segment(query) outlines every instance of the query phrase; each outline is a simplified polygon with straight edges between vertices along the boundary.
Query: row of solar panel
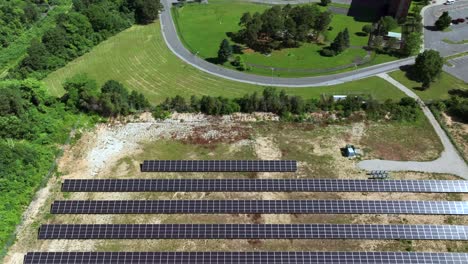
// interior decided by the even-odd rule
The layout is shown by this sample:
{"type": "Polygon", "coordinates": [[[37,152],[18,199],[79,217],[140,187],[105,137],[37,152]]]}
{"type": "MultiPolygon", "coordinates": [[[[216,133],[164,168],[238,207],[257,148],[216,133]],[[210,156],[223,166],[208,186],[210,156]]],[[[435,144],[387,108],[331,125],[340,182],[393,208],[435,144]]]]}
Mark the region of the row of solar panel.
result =
{"type": "Polygon", "coordinates": [[[74,225],[51,224],[53,225],[42,225],[39,230],[39,239],[398,239],[421,240],[468,240],[468,226],[444,225],[379,225],[337,224],[140,224],[74,225]]]}
{"type": "Polygon", "coordinates": [[[295,172],[297,169],[297,165],[296,161],[290,160],[145,160],[141,166],[141,171],[144,172],[295,172]]]}
{"type": "Polygon", "coordinates": [[[30,252],[24,258],[24,264],[98,264],[137,264],[243,264],[321,264],[325,263],[342,264],[423,264],[464,264],[468,263],[468,253],[431,253],[397,252],[30,252]]]}
{"type": "Polygon", "coordinates": [[[224,213],[233,214],[241,213],[250,214],[416,214],[439,215],[468,215],[468,202],[444,201],[377,201],[355,200],[98,200],[88,201],[84,200],[78,201],[71,200],[69,201],[55,201],[51,207],[51,213],[56,214],[178,214],[176,213],[184,214],[191,213],[220,214],[224,213]]]}
{"type": "Polygon", "coordinates": [[[468,193],[468,181],[418,180],[391,180],[385,181],[363,180],[337,179],[78,179],[74,180],[65,180],[62,186],[62,191],[69,192],[179,192],[265,192],[269,191],[298,192],[413,192],[417,193],[421,192],[428,193],[468,193]]]}

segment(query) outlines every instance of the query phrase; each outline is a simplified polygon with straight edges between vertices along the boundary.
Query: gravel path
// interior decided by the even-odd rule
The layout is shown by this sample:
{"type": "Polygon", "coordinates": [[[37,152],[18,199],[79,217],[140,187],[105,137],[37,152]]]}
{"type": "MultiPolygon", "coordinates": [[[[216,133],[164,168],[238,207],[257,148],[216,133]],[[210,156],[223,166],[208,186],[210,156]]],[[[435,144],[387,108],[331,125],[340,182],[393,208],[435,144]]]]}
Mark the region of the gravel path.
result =
{"type": "Polygon", "coordinates": [[[391,83],[402,91],[408,96],[413,98],[420,102],[423,111],[426,116],[434,128],[444,147],[444,150],[441,155],[437,160],[426,162],[397,161],[377,160],[371,160],[363,161],[358,164],[358,167],[367,170],[405,171],[411,171],[435,173],[445,173],[457,175],[468,180],[468,167],[464,160],[460,156],[448,137],[435,118],[432,113],[428,108],[415,93],[389,76],[387,73],[377,75],[380,77],[391,83]]]}

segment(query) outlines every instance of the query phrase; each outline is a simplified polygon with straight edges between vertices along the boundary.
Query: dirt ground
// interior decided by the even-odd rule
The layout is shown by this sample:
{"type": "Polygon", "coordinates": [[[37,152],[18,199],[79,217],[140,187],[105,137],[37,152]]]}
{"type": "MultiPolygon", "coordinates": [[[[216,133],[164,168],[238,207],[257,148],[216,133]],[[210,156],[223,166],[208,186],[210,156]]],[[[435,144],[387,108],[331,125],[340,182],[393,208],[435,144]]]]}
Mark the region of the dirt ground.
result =
{"type": "MultiPolygon", "coordinates": [[[[374,153],[380,151],[373,146],[362,145],[370,135],[368,128],[379,125],[360,122],[342,125],[328,125],[294,124],[278,122],[276,116],[259,114],[237,115],[217,118],[198,115],[179,114],[163,122],[155,122],[148,113],[127,123],[101,124],[91,131],[84,132],[76,144],[68,148],[59,163],[59,175],[51,179],[47,186],[42,190],[26,212],[24,224],[18,228],[17,240],[5,259],[5,263],[21,263],[25,253],[29,251],[212,251],[284,250],[315,251],[363,251],[384,250],[407,251],[468,251],[467,243],[440,241],[412,241],[322,240],[41,240],[36,239],[39,225],[47,223],[92,224],[125,223],[303,223],[410,224],[468,224],[468,217],[450,216],[377,215],[248,215],[244,214],[234,215],[53,215],[49,213],[51,203],[55,200],[66,199],[76,200],[172,199],[330,199],[401,200],[468,200],[468,195],[450,194],[370,193],[149,193],[60,193],[60,185],[63,179],[94,178],[349,178],[366,179],[366,174],[355,167],[357,160],[350,160],[341,156],[340,149],[349,142],[374,153]],[[298,173],[140,173],[139,164],[145,159],[294,159],[299,161],[298,173]]],[[[415,173],[392,173],[392,179],[457,179],[452,176],[415,173]]]]}

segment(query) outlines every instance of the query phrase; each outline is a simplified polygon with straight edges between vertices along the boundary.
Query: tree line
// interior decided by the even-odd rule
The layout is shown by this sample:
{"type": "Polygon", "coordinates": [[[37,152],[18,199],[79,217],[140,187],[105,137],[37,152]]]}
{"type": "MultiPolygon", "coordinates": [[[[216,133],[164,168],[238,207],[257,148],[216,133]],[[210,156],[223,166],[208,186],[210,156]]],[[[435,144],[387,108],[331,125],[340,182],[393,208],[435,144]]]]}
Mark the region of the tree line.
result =
{"type": "Polygon", "coordinates": [[[56,26],[45,32],[41,39],[33,40],[27,51],[27,55],[19,64],[16,68],[10,71],[9,78],[14,79],[22,79],[30,77],[42,79],[50,72],[63,66],[68,62],[82,55],[87,52],[94,46],[111,36],[129,27],[135,22],[143,24],[150,23],[157,18],[161,5],[159,0],[124,0],[120,1],[104,0],[73,0],[73,11],[59,15],[56,20],[56,26]]]}
{"type": "Polygon", "coordinates": [[[114,117],[120,115],[124,116],[133,113],[150,108],[150,103],[143,94],[135,91],[129,92],[127,88],[119,82],[114,80],[109,80],[99,88],[95,80],[91,79],[85,75],[81,74],[68,79],[64,84],[65,94],[60,100],[64,104],[66,109],[75,113],[82,112],[90,114],[98,114],[105,117],[114,117]]]}
{"type": "Polygon", "coordinates": [[[75,122],[81,117],[83,123],[94,123],[102,117],[112,117],[120,115],[126,115],[145,110],[150,110],[150,104],[143,94],[134,91],[130,92],[119,82],[110,80],[100,87],[91,79],[84,75],[78,75],[64,82],[65,94],[60,98],[49,96],[43,84],[39,81],[33,79],[0,81],[0,216],[0,248],[4,248],[7,241],[19,222],[24,208],[29,204],[40,183],[48,172],[55,156],[58,151],[57,147],[63,144],[75,122]]]}
{"type": "Polygon", "coordinates": [[[274,88],[267,88],[260,94],[256,92],[248,94],[240,98],[231,99],[223,97],[202,96],[202,97],[193,96],[188,100],[181,96],[176,96],[172,98],[168,98],[154,110],[155,117],[160,118],[167,117],[169,113],[173,111],[182,112],[190,112],[203,113],[209,115],[227,115],[236,112],[250,113],[255,112],[269,112],[277,114],[285,120],[294,121],[302,121],[306,119],[306,114],[315,111],[332,111],[343,117],[349,117],[353,112],[362,111],[366,112],[368,117],[374,120],[378,120],[386,118],[397,121],[406,121],[411,122],[416,120],[420,117],[421,112],[416,101],[412,98],[406,97],[397,102],[389,100],[382,103],[371,98],[367,98],[360,96],[349,96],[343,100],[335,100],[330,96],[324,96],[319,99],[305,99],[299,96],[295,96],[287,95],[284,90],[278,91],[274,88]]]}
{"type": "Polygon", "coordinates": [[[262,13],[257,12],[253,14],[249,12],[244,13],[240,19],[239,25],[243,28],[240,31],[234,34],[234,39],[239,42],[244,44],[253,49],[263,52],[269,52],[275,49],[279,49],[287,47],[299,47],[302,42],[309,40],[317,40],[322,33],[327,29],[331,21],[332,17],[331,13],[327,11],[322,12],[317,5],[300,5],[292,7],[290,4],[283,6],[274,6],[266,10],[262,13]]]}

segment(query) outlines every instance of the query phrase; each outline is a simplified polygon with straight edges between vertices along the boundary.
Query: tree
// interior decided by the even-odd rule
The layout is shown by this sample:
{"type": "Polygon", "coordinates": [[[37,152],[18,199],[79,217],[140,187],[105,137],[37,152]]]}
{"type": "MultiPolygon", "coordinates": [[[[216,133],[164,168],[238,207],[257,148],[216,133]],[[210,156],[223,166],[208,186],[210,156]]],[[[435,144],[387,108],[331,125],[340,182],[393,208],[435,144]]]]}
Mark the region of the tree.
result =
{"type": "Polygon", "coordinates": [[[383,38],[382,36],[374,36],[372,39],[370,44],[372,48],[376,49],[378,50],[382,48],[384,43],[383,38]]]}
{"type": "Polygon", "coordinates": [[[245,26],[252,22],[252,17],[250,13],[251,12],[247,12],[243,14],[241,18],[239,23],[237,24],[240,26],[245,26]]]}
{"type": "Polygon", "coordinates": [[[435,27],[439,30],[444,30],[448,27],[450,26],[452,18],[450,17],[448,12],[446,10],[438,19],[435,23],[435,27]]]}
{"type": "Polygon", "coordinates": [[[444,59],[440,55],[438,51],[432,50],[427,50],[417,56],[416,61],[413,67],[413,72],[414,76],[418,78],[422,82],[424,87],[428,88],[433,81],[438,78],[441,72],[442,72],[442,68],[444,64],[444,59]]]}
{"type": "Polygon", "coordinates": [[[316,32],[316,37],[317,39],[319,34],[324,32],[329,26],[332,20],[332,13],[330,12],[322,12],[317,18],[314,25],[314,28],[316,32]]]}
{"type": "Polygon", "coordinates": [[[414,32],[409,34],[405,35],[404,42],[402,47],[400,51],[404,56],[409,56],[416,53],[417,52],[421,49],[422,41],[422,37],[420,33],[414,32]]]}
{"type": "Polygon", "coordinates": [[[368,36],[372,31],[372,25],[367,24],[362,27],[362,32],[366,33],[368,36]]]}
{"type": "Polygon", "coordinates": [[[344,32],[343,30],[343,36],[344,46],[345,48],[349,48],[350,46],[350,37],[349,33],[348,28],[345,28],[344,32]]]}
{"type": "Polygon", "coordinates": [[[158,18],[159,11],[162,9],[162,4],[161,6],[160,0],[136,0],[135,3],[135,15],[136,21],[140,24],[147,24],[151,23],[158,18]]]}
{"type": "Polygon", "coordinates": [[[102,86],[101,90],[101,94],[99,100],[100,109],[100,113],[105,116],[115,116],[119,114],[126,115],[129,113],[129,95],[127,90],[122,84],[117,81],[113,80],[109,80],[102,86]]]}
{"type": "Polygon", "coordinates": [[[99,91],[96,84],[95,80],[91,79],[85,74],[79,74],[81,75],[76,75],[69,79],[68,78],[64,84],[65,95],[61,99],[66,105],[67,108],[73,111],[93,112],[98,110],[98,103],[99,91]]]}
{"type": "Polygon", "coordinates": [[[332,2],[331,0],[320,0],[320,4],[323,6],[326,6],[332,2]]]}
{"type": "Polygon", "coordinates": [[[347,28],[343,31],[338,33],[338,34],[330,46],[330,49],[335,53],[334,55],[338,54],[342,52],[347,48],[349,47],[349,33],[347,29],[347,28]]]}
{"type": "Polygon", "coordinates": [[[226,62],[232,54],[232,48],[227,39],[225,39],[221,42],[220,47],[218,53],[218,62],[222,64],[226,62]]]}
{"type": "Polygon", "coordinates": [[[386,17],[382,17],[378,22],[377,27],[377,34],[383,36],[388,34],[388,32],[398,27],[398,23],[393,17],[389,16],[384,16],[386,17]]]}

